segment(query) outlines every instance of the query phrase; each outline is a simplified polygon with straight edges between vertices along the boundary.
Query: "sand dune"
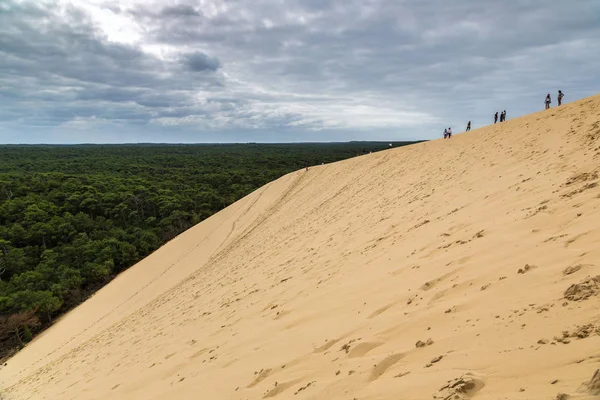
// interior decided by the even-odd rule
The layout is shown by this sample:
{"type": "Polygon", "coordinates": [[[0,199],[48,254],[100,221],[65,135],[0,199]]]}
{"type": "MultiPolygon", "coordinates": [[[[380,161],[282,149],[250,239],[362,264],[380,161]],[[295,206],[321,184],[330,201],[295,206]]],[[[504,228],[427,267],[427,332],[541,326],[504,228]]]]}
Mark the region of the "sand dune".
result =
{"type": "Polygon", "coordinates": [[[522,399],[597,398],[600,390],[600,278],[600,95],[456,136],[294,172],[262,188],[191,229],[130,269],[28,346],[0,369],[0,384],[8,399],[273,399],[522,399]]]}

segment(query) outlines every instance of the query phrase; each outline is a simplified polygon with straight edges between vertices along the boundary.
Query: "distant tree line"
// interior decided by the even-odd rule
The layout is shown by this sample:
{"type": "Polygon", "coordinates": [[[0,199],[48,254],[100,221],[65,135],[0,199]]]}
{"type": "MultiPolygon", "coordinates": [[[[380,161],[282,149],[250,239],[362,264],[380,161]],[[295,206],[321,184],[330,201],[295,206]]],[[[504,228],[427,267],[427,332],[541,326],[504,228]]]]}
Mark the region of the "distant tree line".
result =
{"type": "MultiPolygon", "coordinates": [[[[287,173],[312,165],[332,162],[387,148],[388,143],[366,142],[347,143],[262,145],[256,144],[218,145],[0,146],[0,359],[32,339],[34,335],[52,323],[53,319],[80,303],[118,274],[143,258],[177,235],[265,184],[287,173]]],[[[395,147],[410,143],[394,142],[395,147]]]]}

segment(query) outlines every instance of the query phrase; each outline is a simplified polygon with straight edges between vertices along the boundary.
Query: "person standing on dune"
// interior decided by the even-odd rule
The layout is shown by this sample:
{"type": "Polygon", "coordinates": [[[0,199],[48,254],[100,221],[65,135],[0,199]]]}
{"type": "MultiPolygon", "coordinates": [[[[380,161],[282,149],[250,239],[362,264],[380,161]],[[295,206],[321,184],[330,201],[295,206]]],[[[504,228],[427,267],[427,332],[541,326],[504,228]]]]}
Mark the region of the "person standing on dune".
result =
{"type": "Polygon", "coordinates": [[[468,123],[465,131],[468,132],[466,131],[470,131],[471,127],[471,121],[468,121],[468,123]]]}
{"type": "Polygon", "coordinates": [[[448,136],[448,132],[447,129],[445,129],[443,135],[443,136],[445,140],[448,136]]]}
{"type": "Polygon", "coordinates": [[[494,124],[496,124],[498,120],[498,112],[496,112],[494,116],[494,124]]]}
{"type": "Polygon", "coordinates": [[[450,127],[449,127],[447,131],[448,137],[449,138],[451,138],[452,135],[452,131],[450,127]]]}
{"type": "Polygon", "coordinates": [[[551,101],[551,97],[549,93],[548,93],[545,100],[545,108],[546,110],[550,108],[551,101]]]}
{"type": "Polygon", "coordinates": [[[557,101],[558,99],[558,105],[559,107],[562,103],[562,99],[564,95],[561,90],[558,90],[557,101]]]}

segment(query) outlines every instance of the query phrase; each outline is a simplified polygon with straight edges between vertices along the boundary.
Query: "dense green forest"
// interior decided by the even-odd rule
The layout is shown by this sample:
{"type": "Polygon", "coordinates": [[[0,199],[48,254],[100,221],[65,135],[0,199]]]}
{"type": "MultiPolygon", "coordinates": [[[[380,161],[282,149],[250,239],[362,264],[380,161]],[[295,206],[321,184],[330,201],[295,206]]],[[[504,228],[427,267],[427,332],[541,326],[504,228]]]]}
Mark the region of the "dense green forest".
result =
{"type": "MultiPolygon", "coordinates": [[[[368,152],[388,148],[388,143],[366,142],[308,144],[161,145],[4,146],[0,146],[0,359],[32,339],[35,334],[51,324],[53,319],[77,305],[119,273],[143,258],[180,233],[270,181],[292,171],[312,165],[337,161],[368,152]]],[[[394,147],[410,143],[394,142],[394,147]]]]}

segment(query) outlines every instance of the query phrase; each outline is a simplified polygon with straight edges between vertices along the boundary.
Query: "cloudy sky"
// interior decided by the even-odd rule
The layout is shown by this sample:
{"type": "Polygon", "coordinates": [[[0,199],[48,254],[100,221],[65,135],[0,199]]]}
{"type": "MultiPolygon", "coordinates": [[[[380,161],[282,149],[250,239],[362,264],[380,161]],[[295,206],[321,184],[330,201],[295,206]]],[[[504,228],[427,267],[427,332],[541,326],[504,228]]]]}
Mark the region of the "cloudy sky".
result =
{"type": "Polygon", "coordinates": [[[600,86],[600,0],[197,0],[0,0],[0,143],[258,142],[425,139],[438,137],[447,125],[460,132],[470,118],[474,127],[490,123],[494,112],[506,108],[509,118],[542,109],[546,93],[563,89],[566,102],[597,93],[600,86]]]}

